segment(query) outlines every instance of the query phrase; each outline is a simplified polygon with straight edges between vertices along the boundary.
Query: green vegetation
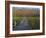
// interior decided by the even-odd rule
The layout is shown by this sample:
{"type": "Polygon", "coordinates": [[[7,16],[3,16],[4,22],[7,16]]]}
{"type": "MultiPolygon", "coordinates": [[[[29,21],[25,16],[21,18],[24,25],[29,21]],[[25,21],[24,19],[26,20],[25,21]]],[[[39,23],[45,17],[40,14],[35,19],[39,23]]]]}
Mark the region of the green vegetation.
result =
{"type": "MultiPolygon", "coordinates": [[[[28,23],[31,27],[32,26],[33,31],[35,29],[39,29],[40,27],[40,17],[27,17],[28,23]]],[[[15,16],[14,18],[13,16],[13,26],[14,24],[13,28],[15,28],[17,24],[19,24],[23,17],[19,17],[15,16]]]]}
{"type": "MultiPolygon", "coordinates": [[[[23,7],[25,8],[22,7],[23,9],[18,9],[18,7],[14,8],[16,7],[13,7],[13,29],[16,28],[16,24],[17,26],[20,22],[21,20],[22,22],[23,17],[26,17],[28,22],[28,24],[31,28],[32,25],[32,29],[39,29],[40,27],[40,12],[39,8],[31,8],[30,9],[28,8],[23,7]]],[[[25,21],[25,20],[24,19],[24,21],[25,21]]],[[[20,7],[20,8],[21,8],[21,7],[20,7]]]]}
{"type": "Polygon", "coordinates": [[[40,18],[38,17],[27,17],[29,25],[32,26],[32,29],[39,29],[40,27],[40,18]]]}
{"type": "Polygon", "coordinates": [[[12,27],[15,27],[17,23],[18,24],[20,22],[22,17],[20,17],[14,16],[13,19],[13,24],[14,26],[12,27]]]}

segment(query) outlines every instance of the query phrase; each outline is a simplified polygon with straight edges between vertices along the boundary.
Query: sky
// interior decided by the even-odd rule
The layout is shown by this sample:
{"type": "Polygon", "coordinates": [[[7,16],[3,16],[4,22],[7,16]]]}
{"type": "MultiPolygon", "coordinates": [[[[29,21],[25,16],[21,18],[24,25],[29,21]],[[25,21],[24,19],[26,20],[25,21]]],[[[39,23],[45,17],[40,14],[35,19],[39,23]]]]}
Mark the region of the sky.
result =
{"type": "Polygon", "coordinates": [[[39,10],[39,8],[35,8],[23,7],[13,7],[13,9],[20,10],[39,10]]]}

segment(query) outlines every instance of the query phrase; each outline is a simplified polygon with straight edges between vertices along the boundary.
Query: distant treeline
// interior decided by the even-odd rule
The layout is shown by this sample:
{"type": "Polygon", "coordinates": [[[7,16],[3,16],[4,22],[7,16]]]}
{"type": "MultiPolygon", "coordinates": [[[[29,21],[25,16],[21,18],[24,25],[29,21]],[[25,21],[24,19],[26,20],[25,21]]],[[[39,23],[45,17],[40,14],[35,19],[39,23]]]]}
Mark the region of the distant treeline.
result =
{"type": "Polygon", "coordinates": [[[26,17],[24,16],[29,17],[31,17],[29,16],[34,17],[39,17],[41,15],[37,15],[33,14],[35,15],[17,15],[15,16],[19,16],[22,17],[20,16],[26,17]]]}
{"type": "Polygon", "coordinates": [[[34,17],[39,16],[40,16],[40,10],[33,10],[35,9],[29,10],[15,10],[14,8],[13,12],[13,16],[28,16],[26,17],[31,16],[36,16],[34,17]]]}

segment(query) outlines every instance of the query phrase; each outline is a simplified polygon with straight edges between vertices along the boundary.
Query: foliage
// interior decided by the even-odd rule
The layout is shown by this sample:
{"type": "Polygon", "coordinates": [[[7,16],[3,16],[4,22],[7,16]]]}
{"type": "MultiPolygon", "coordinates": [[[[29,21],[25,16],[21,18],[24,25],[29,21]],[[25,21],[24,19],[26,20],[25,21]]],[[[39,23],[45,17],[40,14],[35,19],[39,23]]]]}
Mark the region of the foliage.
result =
{"type": "Polygon", "coordinates": [[[16,26],[20,21],[22,17],[18,17],[17,16],[13,17],[13,23],[14,27],[13,25],[14,29],[16,26]]]}
{"type": "Polygon", "coordinates": [[[40,21],[39,17],[28,17],[27,20],[28,18],[28,22],[31,27],[32,25],[32,29],[39,29],[40,25],[40,21]]]}

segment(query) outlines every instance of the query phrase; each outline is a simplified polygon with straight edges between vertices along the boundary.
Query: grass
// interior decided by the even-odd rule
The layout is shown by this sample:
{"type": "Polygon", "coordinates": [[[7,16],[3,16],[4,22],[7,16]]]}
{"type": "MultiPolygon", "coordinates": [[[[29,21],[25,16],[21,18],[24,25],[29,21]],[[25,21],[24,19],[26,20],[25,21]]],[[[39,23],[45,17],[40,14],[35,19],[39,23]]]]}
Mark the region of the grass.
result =
{"type": "Polygon", "coordinates": [[[40,22],[40,18],[38,17],[27,17],[29,25],[32,26],[32,29],[39,29],[40,22]]]}
{"type": "Polygon", "coordinates": [[[14,29],[17,23],[18,24],[21,20],[22,17],[20,17],[14,16],[13,19],[13,23],[14,27],[13,25],[14,29]]]}
{"type": "MultiPolygon", "coordinates": [[[[27,17],[28,23],[31,27],[32,25],[32,29],[36,29],[34,30],[39,29],[40,29],[40,18],[38,17],[27,17]]],[[[13,28],[17,27],[16,26],[16,24],[19,24],[22,19],[22,17],[21,16],[17,17],[19,16],[14,16],[13,19],[13,26],[14,24],[13,28]]]]}

